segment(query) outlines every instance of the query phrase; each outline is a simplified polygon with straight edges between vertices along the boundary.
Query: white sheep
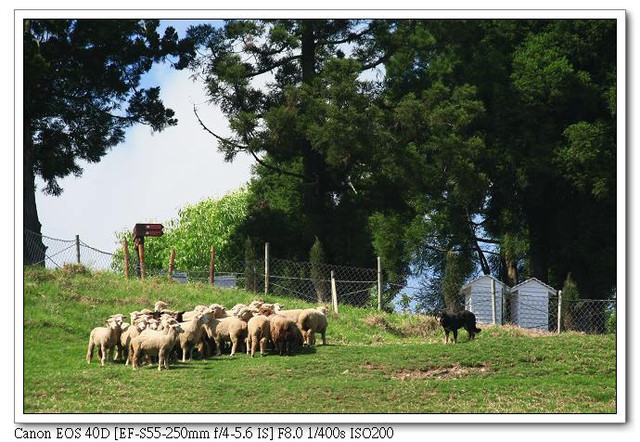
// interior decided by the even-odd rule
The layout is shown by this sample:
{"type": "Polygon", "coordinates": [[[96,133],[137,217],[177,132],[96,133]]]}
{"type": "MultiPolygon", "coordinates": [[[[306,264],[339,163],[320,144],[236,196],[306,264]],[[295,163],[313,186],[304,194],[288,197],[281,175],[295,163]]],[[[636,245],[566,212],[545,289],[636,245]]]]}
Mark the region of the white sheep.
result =
{"type": "Polygon", "coordinates": [[[111,359],[114,347],[116,347],[121,329],[121,323],[120,319],[110,318],[105,321],[105,327],[97,327],[92,330],[90,334],[88,349],[86,357],[87,363],[91,363],[94,347],[98,346],[98,355],[101,361],[101,365],[104,366],[107,358],[107,350],[111,359]]]}
{"type": "Polygon", "coordinates": [[[182,330],[180,324],[171,324],[167,329],[167,333],[157,331],[150,333],[141,335],[131,340],[130,350],[132,355],[132,361],[133,369],[136,370],[139,366],[142,355],[151,356],[158,356],[158,371],[163,368],[168,369],[168,358],[175,345],[182,330]]]}
{"type": "Polygon", "coordinates": [[[186,362],[187,356],[191,361],[194,347],[202,341],[203,335],[205,333],[204,324],[208,322],[209,318],[209,314],[207,310],[206,312],[193,317],[190,321],[180,323],[183,332],[179,335],[179,343],[182,350],[182,362],[186,362]]]}
{"type": "Polygon", "coordinates": [[[303,336],[305,345],[315,345],[315,333],[321,333],[323,345],[326,345],[326,336],[327,320],[324,307],[320,307],[318,308],[312,308],[303,310],[298,317],[297,325],[303,336]]]}
{"type": "Polygon", "coordinates": [[[247,354],[249,354],[253,357],[259,343],[260,346],[260,352],[261,356],[265,356],[267,343],[270,339],[270,319],[261,315],[256,315],[249,319],[247,325],[248,329],[247,346],[247,354]]]}
{"type": "Polygon", "coordinates": [[[140,320],[131,326],[125,331],[121,333],[121,341],[124,352],[126,354],[126,358],[125,365],[129,365],[131,361],[130,343],[132,339],[140,335],[140,334],[146,327],[146,321],[140,320]]]}
{"type": "Polygon", "coordinates": [[[236,317],[221,318],[217,318],[210,316],[208,321],[205,326],[206,331],[208,336],[216,342],[216,355],[220,355],[225,342],[232,342],[231,355],[232,357],[237,350],[239,343],[243,343],[246,339],[248,326],[246,322],[236,317]]]}

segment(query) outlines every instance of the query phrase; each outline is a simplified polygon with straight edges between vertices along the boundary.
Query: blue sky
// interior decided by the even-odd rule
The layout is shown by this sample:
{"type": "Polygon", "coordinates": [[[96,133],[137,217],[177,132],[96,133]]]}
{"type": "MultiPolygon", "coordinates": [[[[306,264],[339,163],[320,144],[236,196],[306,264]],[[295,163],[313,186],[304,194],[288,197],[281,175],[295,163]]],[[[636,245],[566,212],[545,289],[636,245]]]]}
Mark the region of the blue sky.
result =
{"type": "MultiPolygon", "coordinates": [[[[162,222],[177,217],[178,210],[185,205],[195,203],[209,197],[219,197],[247,182],[250,177],[250,167],[253,163],[249,156],[238,155],[233,163],[227,163],[217,149],[217,142],[202,130],[193,113],[193,104],[197,105],[202,119],[211,129],[223,134],[229,134],[226,121],[219,110],[207,103],[202,83],[191,81],[189,71],[177,71],[166,65],[156,65],[144,80],[145,87],[159,85],[165,105],[175,110],[179,124],[154,135],[146,126],[136,126],[127,131],[126,141],[106,154],[98,164],[82,164],[84,171],[81,177],[69,176],[59,181],[64,191],[58,198],[41,193],[42,181],[38,181],[37,206],[43,234],[54,238],[73,239],[77,233],[83,242],[101,250],[112,251],[116,248],[114,232],[132,228],[136,222],[162,222]]],[[[181,36],[192,21],[170,21],[163,24],[175,26],[181,36]]]]}

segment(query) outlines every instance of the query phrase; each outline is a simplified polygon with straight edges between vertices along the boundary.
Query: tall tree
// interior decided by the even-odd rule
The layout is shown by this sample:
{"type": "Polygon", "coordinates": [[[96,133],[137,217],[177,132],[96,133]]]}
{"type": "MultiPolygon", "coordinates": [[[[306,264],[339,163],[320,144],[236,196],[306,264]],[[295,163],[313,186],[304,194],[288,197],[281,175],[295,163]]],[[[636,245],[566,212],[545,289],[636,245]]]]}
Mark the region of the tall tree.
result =
{"type": "MultiPolygon", "coordinates": [[[[377,37],[388,34],[391,24],[385,21],[327,20],[277,20],[267,21],[239,20],[226,22],[225,26],[219,29],[206,25],[191,29],[188,35],[197,42],[204,55],[195,59],[191,66],[203,78],[212,101],[220,105],[228,119],[233,136],[226,138],[212,132],[230,161],[240,151],[251,153],[258,164],[259,175],[297,193],[294,205],[300,208],[300,255],[305,256],[316,236],[326,247],[327,259],[334,262],[344,257],[346,235],[334,227],[358,195],[358,183],[353,181],[365,175],[359,168],[372,166],[368,158],[372,151],[373,140],[378,136],[381,112],[372,99],[375,94],[372,82],[359,78],[362,72],[382,64],[388,55],[377,47],[377,37]]],[[[263,200],[256,206],[265,211],[272,209],[273,201],[263,200]]],[[[356,216],[353,224],[364,226],[367,216],[356,216]]],[[[371,261],[373,254],[369,252],[362,259],[371,261]]],[[[354,250],[363,250],[360,243],[354,250]]]]}
{"type": "MultiPolygon", "coordinates": [[[[45,182],[44,193],[58,195],[63,191],[57,180],[70,174],[78,176],[83,172],[79,161],[98,162],[111,149],[125,139],[125,129],[135,124],[146,124],[154,131],[160,131],[177,123],[172,110],[165,107],[160,99],[159,87],[139,88],[142,75],[150,70],[153,64],[169,57],[184,54],[174,65],[178,68],[184,68],[191,49],[189,40],[180,40],[172,27],[167,28],[161,37],[157,31],[159,24],[158,20],[25,20],[23,24],[24,76],[23,117],[24,229],[41,234],[41,224],[38,217],[35,196],[35,177],[40,176],[45,182]]],[[[25,239],[24,264],[43,262],[45,249],[38,237],[28,246],[25,239]]]]}

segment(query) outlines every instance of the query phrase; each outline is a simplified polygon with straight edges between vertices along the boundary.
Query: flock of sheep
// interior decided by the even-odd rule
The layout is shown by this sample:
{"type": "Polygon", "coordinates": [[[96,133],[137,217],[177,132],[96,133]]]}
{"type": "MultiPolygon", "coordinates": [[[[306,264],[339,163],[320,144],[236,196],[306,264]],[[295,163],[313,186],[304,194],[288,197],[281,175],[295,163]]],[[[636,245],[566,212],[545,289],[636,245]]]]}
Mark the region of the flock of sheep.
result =
{"type": "Polygon", "coordinates": [[[86,359],[90,364],[95,348],[103,366],[108,356],[114,360],[124,359],[136,369],[144,362],[150,363],[157,358],[158,370],[168,368],[169,360],[181,357],[183,362],[192,359],[195,349],[205,358],[214,355],[220,355],[226,343],[231,343],[231,356],[237,352],[239,346],[246,345],[246,352],[253,357],[259,345],[261,356],[265,355],[269,344],[281,355],[292,354],[304,345],[315,345],[315,334],[320,333],[326,346],[327,308],[323,307],[304,309],[284,310],[280,304],[268,304],[255,300],[249,305],[237,304],[228,313],[224,306],[217,304],[196,306],[192,311],[174,311],[167,309],[168,304],[162,301],[156,302],[154,310],[145,309],[130,313],[130,323],[125,322],[125,314],[114,314],[106,320],[104,327],[96,327],[91,331],[86,359]]]}

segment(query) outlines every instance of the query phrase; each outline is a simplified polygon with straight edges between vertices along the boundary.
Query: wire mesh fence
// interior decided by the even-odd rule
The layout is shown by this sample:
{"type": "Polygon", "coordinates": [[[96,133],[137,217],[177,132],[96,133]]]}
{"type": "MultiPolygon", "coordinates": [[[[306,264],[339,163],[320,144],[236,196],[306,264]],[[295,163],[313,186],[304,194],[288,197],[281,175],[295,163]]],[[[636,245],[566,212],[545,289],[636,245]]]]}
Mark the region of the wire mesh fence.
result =
{"type": "MultiPolygon", "coordinates": [[[[210,283],[212,278],[215,285],[227,288],[241,288],[260,295],[271,294],[319,304],[331,304],[334,292],[338,305],[377,308],[381,305],[387,310],[398,311],[408,311],[417,298],[404,293],[411,287],[384,281],[379,285],[379,269],[311,263],[269,258],[266,266],[264,258],[248,261],[217,261],[214,267],[195,267],[187,269],[144,268],[145,276],[168,277],[170,272],[173,280],[181,283],[194,282],[210,283]]],[[[544,296],[505,291],[496,292],[484,291],[462,294],[459,300],[460,307],[474,312],[479,323],[512,324],[523,328],[549,332],[566,331],[576,331],[588,333],[616,333],[617,304],[615,299],[598,300],[582,299],[561,301],[559,296],[548,294],[544,296]]],[[[86,244],[78,236],[74,239],[59,239],[24,231],[24,253],[30,263],[51,268],[59,268],[69,264],[80,264],[91,269],[124,273],[123,255],[103,251],[86,244]]],[[[140,277],[142,271],[137,256],[132,256],[128,264],[129,276],[140,277]]],[[[421,288],[414,288],[417,293],[421,288]]]]}
{"type": "Polygon", "coordinates": [[[507,324],[533,330],[553,332],[562,331],[577,331],[587,333],[616,333],[616,299],[597,300],[588,299],[574,300],[562,300],[558,295],[537,295],[520,293],[500,292],[494,294],[480,291],[464,296],[464,308],[475,313],[478,323],[506,325],[507,324]]]}
{"type": "Polygon", "coordinates": [[[75,239],[60,239],[42,235],[26,230],[24,233],[23,252],[29,263],[36,265],[43,265],[47,268],[59,268],[69,264],[79,264],[92,269],[103,269],[107,270],[112,268],[113,254],[93,247],[83,242],[77,235],[75,239]]]}

